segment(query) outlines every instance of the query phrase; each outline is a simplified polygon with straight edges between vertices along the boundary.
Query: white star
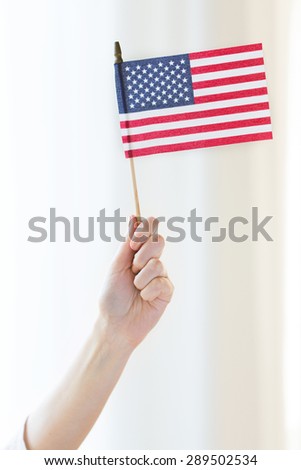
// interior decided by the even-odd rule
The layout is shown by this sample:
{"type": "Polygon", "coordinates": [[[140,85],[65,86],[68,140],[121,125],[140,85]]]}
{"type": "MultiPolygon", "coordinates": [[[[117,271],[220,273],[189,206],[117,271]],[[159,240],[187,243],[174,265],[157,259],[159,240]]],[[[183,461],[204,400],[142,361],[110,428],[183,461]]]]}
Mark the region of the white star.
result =
{"type": "Polygon", "coordinates": [[[130,108],[134,108],[134,104],[132,102],[130,105],[130,108]]]}
{"type": "Polygon", "coordinates": [[[131,93],[129,96],[130,99],[133,99],[133,95],[131,93]]]}
{"type": "Polygon", "coordinates": [[[174,65],[174,61],[170,61],[169,63],[170,65],[174,65]]]}
{"type": "Polygon", "coordinates": [[[125,70],[128,71],[130,70],[130,67],[128,66],[126,66],[125,70]]]}
{"type": "Polygon", "coordinates": [[[186,69],[182,69],[182,74],[186,73],[186,69]]]}
{"type": "Polygon", "coordinates": [[[182,98],[184,96],[183,93],[180,93],[179,96],[180,97],[182,98]]]}
{"type": "Polygon", "coordinates": [[[185,60],[183,58],[180,63],[183,64],[185,64],[185,60]]]}
{"type": "Polygon", "coordinates": [[[152,81],[150,84],[150,87],[154,87],[154,83],[152,81]]]}
{"type": "Polygon", "coordinates": [[[137,82],[137,80],[133,80],[133,84],[136,84],[137,82]]]}
{"type": "Polygon", "coordinates": [[[141,104],[142,107],[145,107],[145,103],[143,101],[141,104]]]}
{"type": "Polygon", "coordinates": [[[137,70],[140,70],[141,68],[140,64],[139,66],[138,64],[136,67],[137,70]]]}
{"type": "Polygon", "coordinates": [[[154,107],[156,105],[156,101],[153,101],[152,104],[154,107]]]}
{"type": "Polygon", "coordinates": [[[174,75],[175,73],[175,71],[173,69],[171,72],[171,75],[174,75]]]}
{"type": "Polygon", "coordinates": [[[142,93],[139,95],[142,99],[144,96],[144,94],[142,93]]]}
{"type": "Polygon", "coordinates": [[[160,87],[158,85],[156,88],[156,91],[160,91],[160,87]]]}
{"type": "Polygon", "coordinates": [[[162,77],[163,75],[164,77],[164,72],[161,71],[159,75],[162,77]]]}
{"type": "Polygon", "coordinates": [[[159,81],[159,77],[155,77],[155,81],[158,82],[159,81]]]}
{"type": "Polygon", "coordinates": [[[142,72],[144,74],[148,71],[145,69],[143,69],[142,72]]]}
{"type": "Polygon", "coordinates": [[[157,72],[158,70],[158,68],[154,68],[154,72],[157,72]]]}
{"type": "Polygon", "coordinates": [[[155,92],[151,92],[151,96],[155,96],[155,92]]]}
{"type": "Polygon", "coordinates": [[[131,80],[131,76],[127,76],[127,78],[126,76],[127,80],[131,80]]]}
{"type": "Polygon", "coordinates": [[[166,77],[167,82],[169,79],[170,81],[170,76],[168,74],[166,77]]]}
{"type": "Polygon", "coordinates": [[[186,96],[185,99],[185,101],[189,101],[190,100],[188,96],[186,96]]]}
{"type": "Polygon", "coordinates": [[[147,97],[146,100],[147,101],[149,102],[150,101],[150,97],[147,97]]]}
{"type": "Polygon", "coordinates": [[[178,73],[177,78],[180,79],[181,77],[180,73],[179,75],[178,73]]]}
{"type": "Polygon", "coordinates": [[[166,95],[167,92],[164,90],[162,91],[162,95],[166,95]]]}
{"type": "Polygon", "coordinates": [[[165,82],[163,80],[161,83],[161,86],[164,86],[165,84],[165,82]]]}
{"type": "Polygon", "coordinates": [[[132,75],[135,75],[136,71],[134,70],[131,71],[132,75]]]}
{"type": "Polygon", "coordinates": [[[139,103],[139,99],[137,97],[135,100],[136,103],[139,103]]]}
{"type": "Polygon", "coordinates": [[[168,98],[171,99],[172,97],[171,93],[170,95],[169,93],[168,98]]]}
{"type": "Polygon", "coordinates": [[[173,89],[173,92],[174,94],[178,92],[178,90],[177,89],[173,89]]]}
{"type": "Polygon", "coordinates": [[[176,69],[179,69],[180,67],[180,65],[178,63],[176,66],[176,69]]]}
{"type": "Polygon", "coordinates": [[[158,65],[160,66],[158,67],[160,67],[164,66],[163,65],[162,61],[161,63],[160,61],[158,65]]]}
{"type": "Polygon", "coordinates": [[[149,92],[149,88],[147,86],[145,89],[146,92],[149,92]]]}
{"type": "Polygon", "coordinates": [[[176,104],[178,102],[178,98],[175,98],[174,101],[176,104]]]}
{"type": "Polygon", "coordinates": [[[168,71],[170,69],[168,68],[170,67],[166,66],[164,67],[165,71],[168,71]]]}
{"type": "Polygon", "coordinates": [[[167,100],[165,98],[163,101],[164,104],[167,104],[167,100]]]}
{"type": "Polygon", "coordinates": [[[157,96],[157,100],[161,100],[161,96],[159,96],[161,95],[157,96]]]}
{"type": "Polygon", "coordinates": [[[154,74],[150,73],[147,75],[151,78],[154,76],[152,75],[154,74]]]}
{"type": "Polygon", "coordinates": [[[182,84],[180,82],[178,85],[178,88],[182,88],[182,84]]]}
{"type": "Polygon", "coordinates": [[[134,92],[136,95],[138,93],[138,89],[135,89],[134,92]]]}
{"type": "Polygon", "coordinates": [[[128,87],[128,90],[131,90],[132,88],[132,86],[130,84],[128,87]]]}
{"type": "Polygon", "coordinates": [[[187,83],[187,78],[184,78],[183,81],[183,83],[187,83]]]}
{"type": "Polygon", "coordinates": [[[188,92],[189,88],[188,90],[188,87],[185,87],[184,90],[186,92],[188,92]]]}
{"type": "Polygon", "coordinates": [[[176,84],[176,80],[174,78],[172,81],[172,84],[176,84]]]}
{"type": "Polygon", "coordinates": [[[146,77],[143,81],[144,83],[148,83],[148,79],[146,77]]]}
{"type": "Polygon", "coordinates": [[[140,82],[139,87],[140,89],[144,87],[143,86],[140,82]]]}
{"type": "Polygon", "coordinates": [[[167,85],[167,89],[171,89],[171,85],[167,85]]]}
{"type": "Polygon", "coordinates": [[[153,65],[149,64],[148,63],[147,68],[152,68],[152,66],[153,65]]]}
{"type": "Polygon", "coordinates": [[[142,75],[140,73],[138,76],[138,79],[141,79],[142,77],[142,75]]]}

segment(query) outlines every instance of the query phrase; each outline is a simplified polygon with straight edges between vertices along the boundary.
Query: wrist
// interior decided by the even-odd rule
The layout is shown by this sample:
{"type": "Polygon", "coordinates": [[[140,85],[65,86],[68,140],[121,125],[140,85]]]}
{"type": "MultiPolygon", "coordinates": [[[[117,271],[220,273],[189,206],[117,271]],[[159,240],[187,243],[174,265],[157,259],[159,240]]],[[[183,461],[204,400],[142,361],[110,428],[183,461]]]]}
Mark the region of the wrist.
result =
{"type": "Polygon", "coordinates": [[[127,361],[135,348],[122,332],[116,327],[106,321],[100,316],[97,320],[94,326],[92,333],[92,340],[100,356],[111,356],[122,361],[127,362],[127,361]]]}

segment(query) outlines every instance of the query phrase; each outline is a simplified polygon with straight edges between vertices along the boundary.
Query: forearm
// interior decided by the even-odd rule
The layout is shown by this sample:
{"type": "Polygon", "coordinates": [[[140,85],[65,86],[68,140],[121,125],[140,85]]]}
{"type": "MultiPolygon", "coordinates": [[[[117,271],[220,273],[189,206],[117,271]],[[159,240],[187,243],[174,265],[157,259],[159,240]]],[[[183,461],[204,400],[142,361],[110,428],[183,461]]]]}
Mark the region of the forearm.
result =
{"type": "Polygon", "coordinates": [[[28,449],[77,449],[88,434],[102,410],[108,398],[119,378],[132,351],[131,347],[119,338],[115,337],[104,328],[97,324],[94,329],[68,374],[52,396],[33,413],[29,416],[26,426],[25,438],[28,449]]]}

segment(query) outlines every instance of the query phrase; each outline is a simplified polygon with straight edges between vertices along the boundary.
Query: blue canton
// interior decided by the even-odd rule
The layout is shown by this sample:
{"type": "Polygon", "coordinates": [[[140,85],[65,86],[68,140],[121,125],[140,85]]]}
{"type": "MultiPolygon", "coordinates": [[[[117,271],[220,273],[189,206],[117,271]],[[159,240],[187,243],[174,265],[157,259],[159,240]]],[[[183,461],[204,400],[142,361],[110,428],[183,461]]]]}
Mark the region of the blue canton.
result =
{"type": "Polygon", "coordinates": [[[194,104],[194,98],[192,84],[192,79],[190,69],[190,63],[188,54],[180,55],[156,58],[147,60],[129,61],[118,65],[122,86],[122,91],[118,97],[124,103],[119,103],[119,107],[125,112],[136,112],[147,111],[157,109],[170,108],[194,104]]]}

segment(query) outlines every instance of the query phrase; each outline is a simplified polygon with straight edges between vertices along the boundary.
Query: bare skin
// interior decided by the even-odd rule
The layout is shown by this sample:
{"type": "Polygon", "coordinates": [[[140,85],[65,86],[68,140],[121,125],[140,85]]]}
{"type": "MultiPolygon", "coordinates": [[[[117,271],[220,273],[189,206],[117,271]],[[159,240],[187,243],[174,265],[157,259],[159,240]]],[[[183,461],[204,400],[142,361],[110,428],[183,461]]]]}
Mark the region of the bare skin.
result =
{"type": "MultiPolygon", "coordinates": [[[[159,320],[171,299],[173,292],[173,286],[160,259],[165,244],[162,236],[156,241],[154,235],[153,219],[149,218],[149,230],[137,233],[122,244],[111,266],[100,298],[98,318],[91,333],[73,366],[62,382],[48,400],[28,417],[24,438],[28,449],[77,449],[81,444],[95,423],[120,376],[129,358],[134,350],[159,320]]],[[[138,227],[136,220],[132,220],[134,229],[138,227]]]]}

